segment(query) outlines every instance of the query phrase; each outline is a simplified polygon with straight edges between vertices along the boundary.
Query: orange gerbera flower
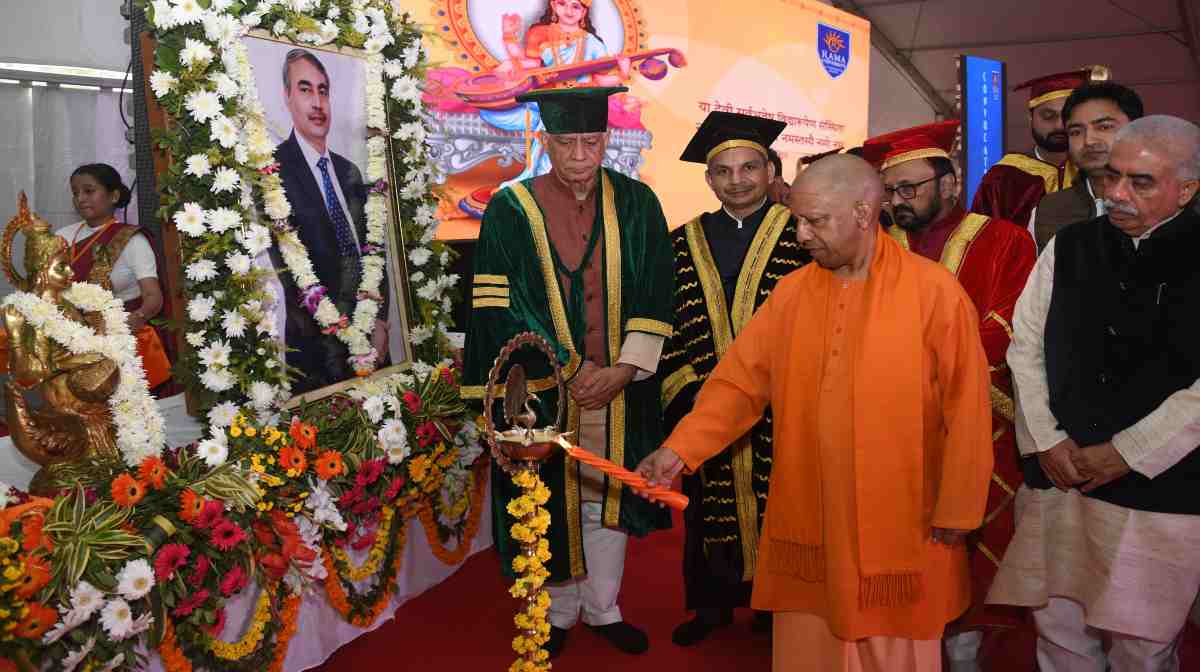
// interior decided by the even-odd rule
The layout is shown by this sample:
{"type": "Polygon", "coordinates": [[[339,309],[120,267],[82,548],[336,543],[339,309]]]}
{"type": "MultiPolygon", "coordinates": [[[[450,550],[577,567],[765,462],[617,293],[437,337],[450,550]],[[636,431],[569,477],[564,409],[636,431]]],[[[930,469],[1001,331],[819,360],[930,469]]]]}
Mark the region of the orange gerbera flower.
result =
{"type": "Polygon", "coordinates": [[[31,552],[39,548],[43,548],[47,551],[53,551],[53,543],[50,537],[43,533],[44,515],[38,511],[20,518],[23,538],[22,546],[25,551],[31,552]]]}
{"type": "Polygon", "coordinates": [[[299,418],[293,417],[289,430],[289,434],[299,448],[306,450],[312,449],[316,444],[317,428],[313,425],[302,422],[299,418]]]}
{"type": "Polygon", "coordinates": [[[180,504],[179,517],[184,521],[190,524],[194,523],[205,507],[206,500],[191,489],[189,488],[183,491],[180,496],[180,504]]]}
{"type": "Polygon", "coordinates": [[[317,459],[315,467],[318,477],[322,480],[329,480],[341,474],[345,473],[345,466],[343,462],[341,453],[334,450],[322,452],[317,459]]]}
{"type": "Polygon", "coordinates": [[[131,507],[141,501],[145,494],[145,489],[143,485],[129,473],[124,473],[119,476],[112,482],[111,489],[111,494],[114,502],[123,507],[131,507]]]}
{"type": "Polygon", "coordinates": [[[57,622],[58,614],[56,610],[38,603],[29,603],[28,608],[28,613],[26,617],[17,627],[14,632],[17,638],[36,640],[41,638],[44,633],[57,622]]]}
{"type": "Polygon", "coordinates": [[[155,489],[162,489],[168,470],[164,462],[159,457],[151,456],[142,461],[139,467],[138,475],[142,483],[155,489]]]}
{"type": "Polygon", "coordinates": [[[295,446],[285,445],[279,450],[279,456],[280,466],[292,476],[294,477],[305,471],[307,467],[307,461],[303,451],[295,446]]]}
{"type": "Polygon", "coordinates": [[[49,582],[51,575],[49,564],[46,559],[40,556],[25,555],[23,559],[25,566],[25,572],[18,580],[18,585],[14,592],[23,600],[29,600],[49,582]]]}

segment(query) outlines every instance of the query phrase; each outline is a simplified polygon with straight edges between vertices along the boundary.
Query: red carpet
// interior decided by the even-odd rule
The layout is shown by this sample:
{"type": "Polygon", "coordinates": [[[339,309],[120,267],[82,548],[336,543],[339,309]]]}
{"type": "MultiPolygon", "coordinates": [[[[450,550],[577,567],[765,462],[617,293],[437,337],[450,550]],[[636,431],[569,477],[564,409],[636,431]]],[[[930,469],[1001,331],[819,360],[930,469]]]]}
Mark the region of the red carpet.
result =
{"type": "MultiPolygon", "coordinates": [[[[450,672],[473,670],[504,672],[514,658],[509,645],[516,632],[511,620],[517,603],[507,596],[507,584],[500,574],[497,555],[490,550],[474,556],[451,578],[401,607],[393,621],[339,649],[319,670],[325,672],[356,670],[428,670],[434,662],[438,669],[450,672]]],[[[630,541],[620,604],[626,620],[646,630],[650,639],[650,651],[638,657],[621,654],[581,624],[571,631],[561,655],[554,661],[554,669],[575,672],[678,672],[703,669],[735,669],[739,672],[767,672],[770,667],[770,637],[749,632],[750,610],[739,610],[734,624],[715,633],[710,639],[686,650],[670,642],[671,630],[684,619],[681,568],[682,528],[677,528],[630,541]]]]}
{"type": "MultiPolygon", "coordinates": [[[[507,585],[499,573],[496,553],[488,551],[469,559],[462,569],[446,581],[401,607],[394,620],[338,650],[319,670],[325,672],[356,670],[423,670],[504,672],[513,659],[509,644],[515,633],[512,623],[515,601],[507,597],[507,585]]],[[[575,672],[679,672],[706,669],[732,669],[738,672],[767,672],[770,668],[770,639],[749,633],[749,610],[739,610],[736,622],[695,647],[682,648],[670,643],[670,632],[684,617],[681,572],[682,529],[678,528],[630,542],[621,602],[625,619],[647,630],[652,645],[649,652],[641,656],[628,656],[618,652],[581,625],[571,631],[562,654],[554,662],[554,669],[575,672]]],[[[1200,672],[1200,630],[1189,624],[1182,648],[1182,672],[1200,672]]]]}

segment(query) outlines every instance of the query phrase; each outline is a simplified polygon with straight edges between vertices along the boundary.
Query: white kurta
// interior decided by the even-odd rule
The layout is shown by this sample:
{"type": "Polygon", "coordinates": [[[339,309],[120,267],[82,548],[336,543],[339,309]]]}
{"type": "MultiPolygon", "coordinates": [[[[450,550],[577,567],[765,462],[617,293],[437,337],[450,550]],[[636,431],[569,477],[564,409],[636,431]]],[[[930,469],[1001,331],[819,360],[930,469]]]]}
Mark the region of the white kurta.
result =
{"type": "MultiPolygon", "coordinates": [[[[1022,485],[1016,501],[1016,531],[989,592],[988,603],[1043,607],[1051,596],[1070,598],[1083,606],[1088,626],[1161,642],[1172,641],[1182,628],[1200,588],[1200,516],[1138,511],[1081,495],[1078,491],[1034,490],[1022,485]]],[[[1015,308],[1012,341],[1007,356],[1017,393],[1017,443],[1023,456],[1044,452],[1066,438],[1050,410],[1043,337],[1053,285],[1055,248],[1053,239],[1043,252],[1015,308]]],[[[1134,471],[1154,479],[1200,445],[1200,380],[1170,396],[1154,412],[1112,437],[1112,444],[1134,471]]]]}

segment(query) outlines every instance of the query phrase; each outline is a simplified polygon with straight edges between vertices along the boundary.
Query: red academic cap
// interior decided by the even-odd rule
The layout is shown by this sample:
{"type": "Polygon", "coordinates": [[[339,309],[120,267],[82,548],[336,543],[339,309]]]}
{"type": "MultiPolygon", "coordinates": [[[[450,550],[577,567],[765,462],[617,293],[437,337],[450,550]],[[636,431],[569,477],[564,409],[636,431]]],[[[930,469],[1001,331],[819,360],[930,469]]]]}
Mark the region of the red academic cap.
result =
{"type": "Polygon", "coordinates": [[[949,159],[959,125],[959,120],[947,120],[892,132],[869,139],[863,144],[863,158],[882,171],[898,164],[912,160],[938,157],[949,159]]]}
{"type": "Polygon", "coordinates": [[[1109,79],[1109,70],[1106,66],[1096,65],[1075,70],[1048,75],[1030,80],[1017,85],[1014,90],[1030,89],[1030,100],[1028,104],[1029,109],[1033,109],[1046,102],[1069,96],[1073,90],[1091,82],[1102,81],[1109,79]]]}

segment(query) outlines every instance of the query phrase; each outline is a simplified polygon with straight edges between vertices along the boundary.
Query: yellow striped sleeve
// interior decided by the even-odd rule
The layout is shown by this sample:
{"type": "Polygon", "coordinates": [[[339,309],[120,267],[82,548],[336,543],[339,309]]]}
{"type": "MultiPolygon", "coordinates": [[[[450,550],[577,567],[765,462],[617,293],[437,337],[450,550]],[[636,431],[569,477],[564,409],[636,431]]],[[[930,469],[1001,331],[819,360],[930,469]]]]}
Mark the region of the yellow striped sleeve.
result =
{"type": "Polygon", "coordinates": [[[668,338],[673,334],[673,329],[670,324],[656,320],[645,318],[630,318],[626,324],[626,331],[639,331],[668,338]]]}

